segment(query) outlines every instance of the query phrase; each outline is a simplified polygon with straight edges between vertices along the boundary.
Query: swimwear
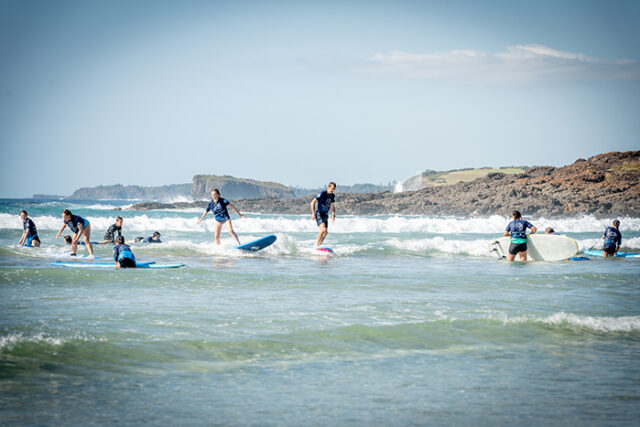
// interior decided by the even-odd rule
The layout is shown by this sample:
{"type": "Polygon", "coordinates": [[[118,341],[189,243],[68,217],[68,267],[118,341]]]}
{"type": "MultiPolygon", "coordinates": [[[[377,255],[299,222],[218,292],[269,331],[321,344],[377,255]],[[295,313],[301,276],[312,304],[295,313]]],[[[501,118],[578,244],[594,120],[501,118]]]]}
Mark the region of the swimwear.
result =
{"type": "Polygon", "coordinates": [[[113,254],[114,260],[119,263],[122,268],[132,267],[136,267],[135,260],[135,256],[132,252],[129,246],[125,244],[119,244],[114,247],[113,254]]]}
{"type": "Polygon", "coordinates": [[[116,225],[117,224],[112,224],[108,229],[104,236],[104,240],[114,240],[116,231],[117,231],[118,235],[118,236],[122,236],[121,229],[121,227],[116,225]]]}
{"type": "Polygon", "coordinates": [[[206,212],[212,211],[217,222],[223,223],[230,220],[230,216],[226,207],[230,204],[226,199],[219,198],[217,202],[214,202],[212,199],[209,203],[206,212]]]}
{"type": "Polygon", "coordinates": [[[527,244],[526,242],[522,243],[513,243],[513,241],[510,245],[509,250],[508,250],[511,255],[515,255],[521,252],[523,252],[527,251],[527,244]]]}
{"type": "Polygon", "coordinates": [[[65,221],[65,223],[70,230],[75,233],[79,233],[79,228],[78,226],[81,222],[83,225],[83,229],[85,229],[90,225],[89,221],[77,215],[72,215],[70,220],[69,221],[65,221]]]}

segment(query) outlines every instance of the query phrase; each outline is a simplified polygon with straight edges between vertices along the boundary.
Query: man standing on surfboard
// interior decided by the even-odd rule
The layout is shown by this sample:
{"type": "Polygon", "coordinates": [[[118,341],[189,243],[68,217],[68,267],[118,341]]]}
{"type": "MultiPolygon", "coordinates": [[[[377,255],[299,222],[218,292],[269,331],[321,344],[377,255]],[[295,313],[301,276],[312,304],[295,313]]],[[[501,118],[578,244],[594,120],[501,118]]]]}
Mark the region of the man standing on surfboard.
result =
{"type": "Polygon", "coordinates": [[[321,246],[328,233],[328,223],[329,211],[331,210],[333,223],[335,220],[335,197],[334,193],[337,185],[333,182],[330,182],[327,187],[327,190],[320,193],[313,199],[311,203],[312,216],[321,230],[318,233],[316,246],[321,246]]]}
{"type": "Polygon", "coordinates": [[[229,206],[242,218],[246,217],[240,213],[237,208],[225,199],[222,199],[218,189],[213,189],[211,192],[212,199],[202,217],[199,219],[198,224],[202,222],[210,210],[213,214],[216,220],[215,237],[216,244],[220,245],[220,235],[222,226],[225,222],[228,223],[229,231],[239,246],[240,242],[236,233],[234,232],[229,214],[226,207],[229,206]]]}
{"type": "Polygon", "coordinates": [[[508,224],[504,233],[504,236],[510,236],[511,243],[508,252],[507,260],[511,262],[515,259],[516,254],[519,254],[521,261],[527,261],[527,238],[526,229],[530,227],[532,236],[537,231],[536,227],[526,220],[521,219],[520,211],[514,210],[512,214],[513,220],[508,224]]]}
{"type": "Polygon", "coordinates": [[[613,227],[607,227],[604,234],[601,238],[604,240],[603,245],[603,257],[613,257],[619,251],[622,239],[621,231],[619,231],[620,221],[617,219],[613,221],[613,227]]]}

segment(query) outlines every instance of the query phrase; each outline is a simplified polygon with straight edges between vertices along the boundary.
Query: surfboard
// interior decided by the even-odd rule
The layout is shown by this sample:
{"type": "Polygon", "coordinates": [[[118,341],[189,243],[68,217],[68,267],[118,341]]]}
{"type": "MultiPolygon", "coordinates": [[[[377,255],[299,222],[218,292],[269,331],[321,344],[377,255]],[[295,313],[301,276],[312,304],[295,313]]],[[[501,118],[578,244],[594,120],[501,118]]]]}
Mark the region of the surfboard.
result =
{"type": "Polygon", "coordinates": [[[324,246],[320,246],[316,248],[316,251],[321,254],[332,255],[334,255],[335,254],[333,250],[329,247],[324,246]]]}
{"type": "Polygon", "coordinates": [[[274,235],[270,235],[256,240],[236,247],[236,249],[255,252],[265,248],[273,244],[278,238],[274,235]]]}
{"type": "MultiPolygon", "coordinates": [[[[527,259],[533,261],[559,261],[568,259],[575,255],[579,249],[577,241],[565,236],[552,234],[528,235],[527,244],[527,259]]],[[[497,253],[500,258],[506,258],[510,244],[510,237],[504,236],[491,242],[489,245],[490,250],[497,253]]],[[[520,256],[516,255],[516,261],[520,256]]]]}
{"type": "MultiPolygon", "coordinates": [[[[50,264],[52,266],[62,267],[77,268],[115,268],[115,262],[69,262],[57,261],[50,264]]],[[[149,262],[137,262],[136,265],[137,268],[147,268],[151,269],[170,268],[177,268],[184,267],[184,264],[157,264],[154,260],[149,262]]]]}
{"type": "MultiPolygon", "coordinates": [[[[588,249],[583,251],[584,254],[592,256],[601,257],[603,256],[603,251],[601,250],[594,250],[588,249]]],[[[640,257],[640,253],[619,252],[614,256],[617,257],[640,257]]]]}

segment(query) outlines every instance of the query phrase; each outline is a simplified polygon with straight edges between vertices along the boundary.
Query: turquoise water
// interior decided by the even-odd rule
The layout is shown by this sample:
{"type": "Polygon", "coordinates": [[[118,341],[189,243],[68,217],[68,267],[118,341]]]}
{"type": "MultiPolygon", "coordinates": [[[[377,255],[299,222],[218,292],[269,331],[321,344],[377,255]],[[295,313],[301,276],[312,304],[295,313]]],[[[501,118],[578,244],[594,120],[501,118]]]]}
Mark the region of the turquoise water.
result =
{"type": "MultiPolygon", "coordinates": [[[[250,215],[232,221],[243,243],[270,233],[279,237],[271,248],[252,255],[237,253],[227,232],[223,232],[221,248],[214,245],[211,220],[198,227],[199,210],[138,212],[125,210],[131,202],[69,203],[3,200],[0,204],[0,419],[3,425],[44,424],[165,424],[280,425],[543,424],[632,425],[640,418],[640,259],[595,259],[579,262],[509,264],[490,255],[487,243],[505,227],[507,218],[341,217],[332,225],[326,243],[335,249],[336,257],[317,256],[313,249],[317,229],[309,216],[250,215]],[[138,259],[188,265],[178,270],[100,270],[55,268],[48,263],[68,257],[69,249],[53,237],[61,225],[60,211],[66,207],[92,221],[92,240],[98,240],[117,215],[124,216],[124,234],[128,238],[162,232],[163,245],[132,245],[138,259]],[[18,211],[25,207],[38,226],[43,248],[15,248],[21,232],[18,211]]],[[[594,245],[610,221],[586,217],[553,220],[528,218],[541,229],[549,225],[575,239],[583,249],[594,245]]],[[[625,252],[640,252],[640,218],[621,218],[625,252]]],[[[109,257],[110,247],[98,246],[96,255],[109,257]]]]}

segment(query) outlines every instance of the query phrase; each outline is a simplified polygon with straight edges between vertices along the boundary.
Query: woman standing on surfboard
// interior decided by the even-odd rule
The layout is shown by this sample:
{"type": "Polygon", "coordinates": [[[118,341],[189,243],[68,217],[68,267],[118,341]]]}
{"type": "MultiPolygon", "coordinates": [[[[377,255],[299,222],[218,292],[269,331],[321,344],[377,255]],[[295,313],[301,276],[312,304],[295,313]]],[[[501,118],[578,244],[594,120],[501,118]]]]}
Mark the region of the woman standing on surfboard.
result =
{"type": "Polygon", "coordinates": [[[534,234],[538,230],[531,223],[525,220],[521,219],[520,211],[514,210],[512,215],[513,220],[508,224],[504,233],[504,236],[510,236],[511,243],[509,248],[507,257],[508,261],[513,261],[518,253],[521,261],[527,261],[527,238],[526,229],[528,228],[532,229],[530,234],[534,234]]]}
{"type": "Polygon", "coordinates": [[[225,199],[222,199],[218,189],[213,189],[211,192],[212,199],[209,204],[206,210],[198,222],[199,225],[208,213],[210,211],[212,212],[216,221],[215,236],[216,244],[220,245],[220,236],[222,225],[227,222],[228,224],[229,231],[239,246],[240,242],[236,233],[234,232],[229,214],[226,207],[229,206],[242,218],[246,217],[240,213],[237,208],[225,199]]]}
{"type": "Polygon", "coordinates": [[[321,246],[328,233],[328,222],[329,212],[331,209],[332,215],[332,222],[335,222],[335,205],[333,204],[335,201],[335,197],[334,193],[337,185],[333,182],[330,182],[327,187],[327,190],[320,193],[311,201],[311,209],[313,218],[317,223],[320,229],[317,239],[316,246],[321,246]]]}

